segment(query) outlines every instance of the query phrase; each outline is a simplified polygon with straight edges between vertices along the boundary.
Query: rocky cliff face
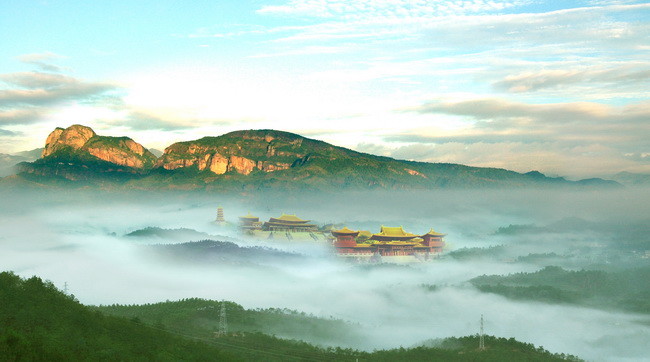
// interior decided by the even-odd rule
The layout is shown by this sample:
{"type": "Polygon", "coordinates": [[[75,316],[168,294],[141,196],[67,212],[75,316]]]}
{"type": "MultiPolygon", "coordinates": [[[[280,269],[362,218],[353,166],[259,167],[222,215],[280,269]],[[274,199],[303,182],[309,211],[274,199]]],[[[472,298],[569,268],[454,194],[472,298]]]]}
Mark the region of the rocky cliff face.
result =
{"type": "MultiPolygon", "coordinates": [[[[216,137],[207,137],[193,141],[175,143],[166,149],[163,155],[158,161],[156,166],[169,170],[173,170],[185,167],[195,167],[200,171],[208,170],[217,175],[233,172],[240,174],[247,175],[255,171],[270,172],[289,169],[296,162],[304,158],[310,150],[309,146],[326,144],[322,142],[308,139],[289,133],[270,130],[261,130],[257,131],[239,131],[216,137]],[[315,143],[306,146],[302,143],[315,143]]],[[[335,147],[329,147],[332,151],[335,147]]]]}
{"type": "Polygon", "coordinates": [[[89,127],[78,125],[74,125],[64,129],[58,127],[48,136],[42,156],[46,157],[66,148],[70,148],[77,150],[83,147],[92,137],[96,136],[95,132],[89,127]]]}
{"type": "Polygon", "coordinates": [[[74,125],[65,129],[61,128],[57,128],[48,136],[43,153],[43,157],[60,157],[67,158],[75,156],[85,157],[89,155],[101,160],[122,166],[125,166],[137,169],[145,169],[150,168],[156,163],[156,157],[141,145],[127,137],[117,137],[99,136],[89,127],[78,125],[74,125]]]}

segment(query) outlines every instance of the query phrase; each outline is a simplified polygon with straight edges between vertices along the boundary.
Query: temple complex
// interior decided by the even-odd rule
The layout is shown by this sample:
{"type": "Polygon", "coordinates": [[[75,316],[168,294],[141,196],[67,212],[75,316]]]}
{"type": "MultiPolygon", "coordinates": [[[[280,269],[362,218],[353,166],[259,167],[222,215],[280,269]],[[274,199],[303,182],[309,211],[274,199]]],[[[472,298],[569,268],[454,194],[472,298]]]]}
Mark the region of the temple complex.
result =
{"type": "Polygon", "coordinates": [[[240,225],[239,224],[240,229],[244,232],[256,230],[261,230],[262,228],[262,222],[259,221],[259,217],[254,216],[249,212],[247,215],[239,217],[240,225]]]}
{"type": "Polygon", "coordinates": [[[326,241],[327,237],[319,230],[317,225],[309,223],[309,220],[304,220],[294,215],[283,214],[278,217],[271,217],[268,222],[261,223],[258,217],[249,214],[239,217],[240,222],[239,226],[242,233],[257,238],[262,238],[272,240],[303,240],[326,241]]]}
{"type": "Polygon", "coordinates": [[[361,232],[348,229],[347,227],[339,230],[332,230],[331,233],[336,239],[333,244],[339,256],[347,257],[366,258],[389,257],[408,257],[420,260],[427,260],[439,253],[442,252],[444,245],[443,237],[446,234],[437,233],[432,229],[424,235],[418,235],[406,232],[402,227],[388,227],[382,226],[379,233],[373,234],[367,240],[368,243],[358,243],[357,238],[361,232]]]}
{"type": "MultiPolygon", "coordinates": [[[[327,237],[327,225],[320,231],[318,226],[293,214],[282,214],[278,217],[271,217],[267,222],[261,222],[259,217],[249,214],[239,217],[239,228],[243,234],[258,239],[264,239],[278,241],[314,241],[318,242],[331,241],[334,237],[333,244],[338,256],[370,262],[384,260],[394,262],[408,262],[429,260],[442,252],[445,245],[443,238],[445,234],[439,233],[431,229],[423,235],[406,232],[403,227],[393,227],[381,226],[379,232],[360,231],[352,230],[346,227],[338,230],[330,230],[332,237],[327,237]]],[[[219,215],[223,216],[223,211],[219,211],[219,215]]]]}
{"type": "Polygon", "coordinates": [[[294,232],[313,232],[318,230],[317,226],[313,224],[308,224],[309,220],[304,220],[300,218],[295,215],[282,214],[279,218],[271,218],[266,222],[262,226],[262,230],[267,231],[294,232]]]}

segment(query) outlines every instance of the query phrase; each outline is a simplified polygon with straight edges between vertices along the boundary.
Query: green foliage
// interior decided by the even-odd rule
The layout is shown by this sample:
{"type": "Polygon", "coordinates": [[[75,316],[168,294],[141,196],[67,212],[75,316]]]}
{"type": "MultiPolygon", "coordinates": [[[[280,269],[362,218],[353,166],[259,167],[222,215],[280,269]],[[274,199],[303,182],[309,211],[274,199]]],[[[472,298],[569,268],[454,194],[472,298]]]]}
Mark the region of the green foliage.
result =
{"type": "Polygon", "coordinates": [[[375,361],[489,361],[582,361],[575,356],[562,354],[554,354],[541,347],[535,347],[534,345],[517,341],[513,338],[502,338],[484,335],[486,350],[478,350],[479,336],[475,336],[453,337],[432,343],[434,347],[419,347],[408,349],[397,349],[374,352],[362,360],[375,361]]]}
{"type": "Polygon", "coordinates": [[[450,252],[445,255],[448,257],[459,260],[468,260],[480,258],[496,258],[504,256],[507,250],[505,246],[501,245],[484,248],[479,247],[467,248],[463,248],[456,250],[450,252]]]}
{"type": "Polygon", "coordinates": [[[564,256],[560,256],[554,252],[550,252],[552,253],[530,253],[527,255],[523,256],[519,256],[516,260],[519,262],[529,262],[527,263],[535,262],[539,262],[546,261],[550,259],[565,259],[568,257],[564,256]]]}
{"type": "MultiPolygon", "coordinates": [[[[270,130],[250,130],[233,132],[217,137],[205,137],[195,141],[181,142],[172,145],[161,158],[161,162],[181,164],[187,161],[218,154],[226,158],[233,156],[242,157],[252,161],[257,165],[282,165],[288,169],[271,172],[255,169],[248,175],[240,175],[233,169],[219,176],[208,170],[200,171],[197,165],[179,168],[172,171],[160,167],[149,170],[155,162],[155,157],[147,151],[141,158],[145,164],[146,177],[129,179],[120,186],[130,188],[140,188],[227,191],[250,191],[272,189],[299,190],[384,189],[486,188],[513,187],[572,187],[580,184],[559,178],[549,178],[537,172],[524,174],[497,168],[480,168],[448,163],[427,163],[400,160],[358,152],[286,132],[270,130]]],[[[114,147],[131,153],[124,145],[128,138],[94,136],[87,144],[105,147],[114,147]]],[[[80,151],[75,151],[76,160],[86,159],[90,171],[94,170],[98,165],[80,151]]],[[[53,174],[51,169],[45,168],[38,162],[30,166],[43,175],[53,174]]],[[[69,179],[88,179],[88,175],[83,173],[75,178],[75,173],[81,170],[72,168],[67,174],[69,179]]],[[[106,176],[99,166],[98,170],[102,177],[106,176]]],[[[112,182],[121,181],[112,178],[112,182]]]]}
{"type": "Polygon", "coordinates": [[[235,303],[214,301],[194,298],[177,301],[140,305],[116,305],[95,307],[106,314],[130,318],[138,318],[145,323],[161,326],[198,337],[210,337],[218,330],[221,306],[224,302],[227,314],[229,332],[257,332],[289,338],[306,340],[313,343],[328,344],[334,344],[361,338],[353,330],[352,326],[340,320],[318,318],[314,316],[292,310],[271,308],[267,309],[248,310],[235,303]]]}
{"type": "Polygon", "coordinates": [[[120,318],[108,316],[83,306],[72,297],[66,295],[59,291],[50,283],[35,277],[24,280],[10,272],[1,272],[0,277],[0,347],[0,359],[12,361],[60,361],[64,360],[97,361],[131,360],[136,361],[176,361],[180,360],[195,361],[222,359],[235,359],[234,355],[228,354],[208,345],[194,342],[120,318]]]}
{"type": "Polygon", "coordinates": [[[284,309],[246,310],[235,303],[210,301],[195,298],[140,306],[109,306],[89,308],[56,289],[52,284],[35,277],[24,280],[10,272],[1,272],[0,278],[0,360],[15,361],[116,361],[215,361],[219,360],[272,361],[298,360],[303,361],[419,361],[439,360],[460,361],[501,361],[505,360],[556,361],[575,361],[576,357],[550,353],[542,348],[508,339],[486,336],[486,351],[477,350],[477,336],[445,339],[430,347],[403,348],[370,352],[362,352],[349,349],[317,347],[301,341],[282,339],[258,332],[235,332],[216,338],[213,334],[221,305],[225,303],[228,313],[229,325],[240,329],[271,326],[289,329],[296,334],[345,334],[346,325],[341,321],[319,319],[294,311],[284,309]]]}
{"type": "Polygon", "coordinates": [[[650,266],[640,267],[614,272],[607,272],[600,270],[588,270],[570,271],[554,266],[548,266],[534,273],[518,273],[505,276],[491,275],[485,275],[472,279],[471,283],[482,291],[494,293],[515,299],[524,299],[557,303],[571,303],[610,309],[620,309],[633,312],[650,313],[650,266]]]}
{"type": "Polygon", "coordinates": [[[127,145],[128,141],[134,142],[130,137],[120,137],[102,136],[94,135],[83,147],[80,153],[85,151],[90,148],[97,148],[109,150],[110,149],[118,150],[123,153],[131,157],[133,157],[142,161],[145,169],[153,167],[157,159],[158,158],[148,150],[143,148],[143,154],[141,155],[132,151],[127,145]]]}

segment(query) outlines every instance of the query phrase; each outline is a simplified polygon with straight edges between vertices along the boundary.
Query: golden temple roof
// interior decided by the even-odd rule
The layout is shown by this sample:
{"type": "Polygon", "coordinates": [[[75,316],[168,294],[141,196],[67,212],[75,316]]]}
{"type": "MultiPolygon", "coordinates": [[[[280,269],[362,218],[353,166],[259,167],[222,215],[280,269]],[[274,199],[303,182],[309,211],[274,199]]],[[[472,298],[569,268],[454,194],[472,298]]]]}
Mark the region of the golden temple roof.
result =
{"type": "Polygon", "coordinates": [[[241,219],[255,219],[259,220],[259,217],[257,217],[253,215],[249,212],[247,213],[249,214],[242,216],[238,217],[241,219]]]}
{"type": "Polygon", "coordinates": [[[390,237],[392,236],[399,237],[416,237],[417,235],[404,231],[403,227],[402,226],[398,227],[389,227],[381,226],[381,228],[380,233],[374,234],[374,235],[390,237]]]}
{"type": "Polygon", "coordinates": [[[390,245],[412,245],[419,244],[415,242],[403,241],[386,241],[388,242],[383,242],[383,244],[390,245]]]}
{"type": "Polygon", "coordinates": [[[409,240],[419,236],[414,234],[404,231],[403,227],[389,227],[381,226],[381,230],[380,233],[374,234],[369,238],[372,240],[384,241],[399,240],[409,240]]]}
{"type": "Polygon", "coordinates": [[[358,234],[359,232],[360,231],[355,231],[350,229],[346,227],[343,228],[339,230],[331,230],[331,233],[334,234],[358,234]]]}
{"type": "Polygon", "coordinates": [[[298,217],[294,214],[295,215],[286,214],[282,214],[280,217],[276,218],[271,218],[271,220],[285,221],[288,222],[307,222],[310,220],[304,220],[298,217]]]}
{"type": "Polygon", "coordinates": [[[430,231],[425,234],[421,235],[423,236],[427,235],[436,236],[445,236],[446,234],[435,232],[433,228],[431,228],[430,231]]]}
{"type": "Polygon", "coordinates": [[[359,236],[363,236],[368,238],[372,236],[372,233],[370,231],[362,230],[360,231],[359,232],[359,236]]]}

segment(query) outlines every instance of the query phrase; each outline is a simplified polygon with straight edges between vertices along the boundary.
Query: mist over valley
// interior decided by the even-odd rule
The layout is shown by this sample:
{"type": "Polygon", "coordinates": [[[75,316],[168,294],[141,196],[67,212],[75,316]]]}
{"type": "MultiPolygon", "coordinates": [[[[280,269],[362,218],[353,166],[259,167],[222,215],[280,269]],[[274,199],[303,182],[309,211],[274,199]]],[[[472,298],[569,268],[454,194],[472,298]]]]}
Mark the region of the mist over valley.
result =
{"type": "Polygon", "coordinates": [[[17,361],[493,361],[650,362],[650,50],[650,2],[642,0],[364,0],[262,0],[203,1],[144,0],[138,1],[0,1],[0,41],[5,51],[0,58],[0,360],[17,361]]]}
{"type": "Polygon", "coordinates": [[[345,339],[334,328],[327,337],[284,331],[281,336],[319,344],[367,350],[414,346],[426,340],[477,334],[480,315],[486,316],[485,333],[541,345],[553,352],[570,353],[589,360],[637,360],[645,358],[644,342],[650,335],[647,299],[647,257],[648,241],[646,207],[650,193],[627,190],[594,191],[472,190],[417,192],[351,192],[299,194],[288,192],[245,194],[155,193],[88,191],[53,193],[41,190],[17,192],[4,190],[2,209],[2,250],[0,264],[24,277],[37,275],[63,287],[86,305],[140,304],[196,298],[232,301],[247,309],[284,308],[345,322],[345,339]],[[237,217],[250,212],[265,218],[287,213],[303,216],[320,225],[335,224],[376,232],[380,225],[401,225],[408,231],[423,232],[432,227],[447,234],[445,251],[432,261],[404,264],[350,263],[336,256],[330,243],[253,239],[239,233],[237,217]],[[589,270],[600,273],[636,273],[636,282],[622,287],[628,298],[625,306],[606,290],[594,296],[610,300],[605,303],[592,303],[588,296],[567,301],[528,290],[535,286],[565,289],[558,281],[520,281],[511,285],[528,288],[524,296],[479,282],[491,275],[504,277],[490,285],[508,285],[508,275],[537,273],[553,266],[567,272],[589,270]],[[227,225],[213,224],[217,206],[223,207],[227,225]]]}

